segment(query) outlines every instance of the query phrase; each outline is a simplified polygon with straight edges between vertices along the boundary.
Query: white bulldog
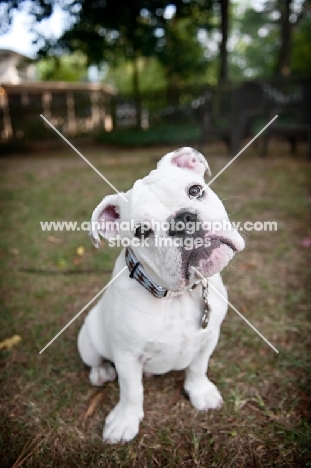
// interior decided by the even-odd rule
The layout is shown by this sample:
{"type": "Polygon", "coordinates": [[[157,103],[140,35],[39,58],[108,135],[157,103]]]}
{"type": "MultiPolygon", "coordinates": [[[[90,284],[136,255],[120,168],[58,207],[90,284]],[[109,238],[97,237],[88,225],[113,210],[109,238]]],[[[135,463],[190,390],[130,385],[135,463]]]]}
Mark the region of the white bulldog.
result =
{"type": "Polygon", "coordinates": [[[245,241],[230,224],[226,210],[216,194],[204,182],[204,172],[210,173],[208,165],[203,156],[192,148],[182,148],[164,156],[149,175],[135,183],[132,189],[124,194],[128,203],[118,194],[105,197],[93,212],[91,237],[97,248],[100,243],[99,234],[111,241],[117,238],[131,242],[130,247],[122,250],[116,262],[113,274],[113,278],[127,265],[127,269],[117,277],[87,316],[78,336],[78,349],[83,362],[91,367],[90,380],[93,385],[101,385],[118,377],[120,392],[120,401],[106,418],[103,434],[104,441],[111,443],[131,440],[138,434],[139,424],[143,417],[143,373],[161,374],[174,370],[185,370],[185,389],[193,406],[200,411],[221,407],[222,398],[217,388],[206,376],[209,359],[218,341],[221,324],[227,312],[226,291],[219,273],[232,258],[235,252],[243,250],[245,241]],[[219,229],[219,221],[225,222],[226,229],[219,229]],[[216,221],[218,229],[212,229],[216,221]]]}

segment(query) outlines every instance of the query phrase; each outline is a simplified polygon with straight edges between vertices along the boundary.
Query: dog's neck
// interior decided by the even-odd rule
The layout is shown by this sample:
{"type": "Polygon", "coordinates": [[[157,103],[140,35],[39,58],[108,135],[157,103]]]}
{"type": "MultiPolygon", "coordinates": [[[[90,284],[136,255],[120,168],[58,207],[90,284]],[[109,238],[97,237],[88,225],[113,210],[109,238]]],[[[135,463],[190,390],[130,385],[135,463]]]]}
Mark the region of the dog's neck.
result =
{"type": "Polygon", "coordinates": [[[184,293],[184,292],[193,290],[201,281],[196,282],[188,288],[183,291],[177,292],[172,291],[160,285],[154,280],[150,276],[146,271],[142,263],[138,260],[133,252],[130,248],[126,248],[125,253],[125,260],[130,272],[130,277],[135,279],[137,281],[154,296],[158,298],[163,298],[163,297],[179,295],[184,293]]]}
{"type": "Polygon", "coordinates": [[[191,286],[183,291],[177,292],[172,291],[164,287],[159,285],[152,279],[147,274],[142,264],[138,260],[133,252],[130,248],[125,248],[125,260],[130,272],[130,277],[135,279],[139,283],[155,297],[162,298],[172,296],[176,296],[182,294],[186,292],[190,292],[197,287],[199,283],[202,283],[203,307],[203,312],[201,320],[201,325],[204,330],[209,322],[211,310],[208,300],[208,282],[206,278],[195,283],[191,286]]]}

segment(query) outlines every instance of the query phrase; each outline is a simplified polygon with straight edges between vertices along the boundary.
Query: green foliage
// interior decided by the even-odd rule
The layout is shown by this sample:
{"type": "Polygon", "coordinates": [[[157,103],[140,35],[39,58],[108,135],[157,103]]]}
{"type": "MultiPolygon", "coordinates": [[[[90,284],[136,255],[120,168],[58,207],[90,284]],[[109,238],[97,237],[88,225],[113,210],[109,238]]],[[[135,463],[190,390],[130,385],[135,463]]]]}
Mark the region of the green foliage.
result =
{"type": "Polygon", "coordinates": [[[217,57],[213,59],[209,60],[204,76],[201,78],[201,82],[207,84],[211,86],[217,86],[218,80],[218,72],[219,66],[217,57]]]}
{"type": "MultiPolygon", "coordinates": [[[[35,17],[34,32],[41,21],[51,16],[56,7],[65,9],[69,16],[67,28],[62,37],[56,41],[48,37],[48,32],[37,36],[40,56],[47,58],[38,65],[40,79],[51,80],[80,81],[87,77],[86,67],[90,64],[109,64],[109,70],[104,81],[114,84],[122,92],[134,91],[137,97],[139,90],[155,90],[168,85],[173,86],[200,81],[217,85],[220,58],[219,45],[222,20],[219,0],[109,0],[16,0],[1,0],[0,5],[0,34],[7,31],[12,20],[14,9],[19,8],[35,17]]],[[[294,77],[306,77],[311,75],[311,21],[310,0],[268,0],[260,2],[249,0],[242,2],[231,0],[229,11],[229,80],[241,80],[247,78],[269,78],[280,72],[280,57],[283,56],[283,69],[290,69],[294,77]],[[290,25],[289,42],[284,39],[284,24],[290,25]],[[290,2],[291,15],[283,6],[290,2]],[[291,54],[290,65],[286,65],[291,54]]]]}
{"type": "Polygon", "coordinates": [[[70,82],[85,81],[87,78],[87,58],[82,54],[78,52],[71,55],[64,55],[58,58],[56,57],[48,57],[39,61],[37,65],[37,68],[39,79],[45,81],[66,81],[70,82]]]}
{"type": "MultiPolygon", "coordinates": [[[[78,0],[65,3],[61,0],[36,0],[29,2],[22,0],[11,5],[12,0],[4,0],[3,4],[12,7],[25,7],[36,19],[38,23],[51,15],[56,6],[66,9],[70,16],[67,29],[59,40],[55,41],[43,36],[38,35],[38,43],[41,47],[39,53],[41,57],[51,56],[62,57],[64,53],[78,51],[87,57],[88,64],[101,64],[105,62],[117,70],[120,61],[136,63],[139,59],[155,57],[159,60],[167,78],[171,84],[179,83],[192,77],[203,75],[206,67],[206,61],[203,48],[197,38],[198,29],[208,27],[212,9],[213,1],[181,0],[122,0],[107,0],[103,2],[96,0],[78,0]]],[[[82,78],[79,70],[77,78],[71,68],[62,63],[56,66],[49,60],[41,72],[43,79],[64,79],[68,81],[82,78]]],[[[150,62],[158,71],[159,79],[163,81],[162,73],[159,67],[150,62]]],[[[134,86],[138,92],[137,74],[134,78],[134,86]]],[[[5,7],[7,25],[9,21],[8,7],[5,7]]]]}
{"type": "MultiPolygon", "coordinates": [[[[230,58],[230,75],[232,79],[257,78],[266,78],[274,76],[277,70],[277,65],[278,53],[281,46],[280,27],[280,4],[276,1],[266,2],[262,10],[257,10],[249,6],[244,10],[235,9],[234,13],[232,29],[232,37],[234,45],[230,58]]],[[[291,20],[292,41],[291,52],[290,69],[293,76],[302,77],[311,75],[311,12],[304,8],[300,13],[295,15],[295,20],[291,20]]]]}
{"type": "Polygon", "coordinates": [[[207,63],[204,53],[204,49],[197,37],[197,31],[192,19],[186,19],[176,20],[174,17],[167,25],[165,37],[166,44],[158,54],[158,58],[164,69],[169,83],[175,85],[182,81],[202,75],[206,69],[207,63]]]}
{"type": "MultiPolygon", "coordinates": [[[[165,46],[158,52],[156,57],[141,58],[137,61],[140,86],[140,91],[152,91],[161,89],[168,85],[174,86],[186,83],[194,79],[197,83],[199,79],[204,80],[204,75],[207,68],[207,61],[204,55],[204,48],[197,38],[196,32],[190,20],[178,20],[174,18],[167,27],[165,35],[165,46]]],[[[114,66],[110,67],[108,72],[104,79],[104,82],[114,85],[119,91],[127,93],[132,91],[133,62],[122,59],[114,66]]]]}
{"type": "MultiPolygon", "coordinates": [[[[138,68],[140,87],[141,91],[155,91],[163,88],[166,84],[166,80],[164,72],[158,61],[154,58],[142,58],[138,60],[138,68]]],[[[128,60],[120,60],[118,64],[109,68],[107,73],[103,80],[104,82],[113,86],[121,93],[131,93],[133,88],[132,82],[133,68],[133,63],[128,60]]]]}
{"type": "Polygon", "coordinates": [[[311,12],[308,12],[305,17],[301,21],[295,33],[293,38],[292,57],[291,67],[293,76],[304,77],[311,77],[311,12]]]}
{"type": "MultiPolygon", "coordinates": [[[[68,31],[62,37],[59,44],[63,47],[68,47],[72,50],[82,50],[87,56],[90,63],[99,63],[104,60],[112,65],[114,72],[123,89],[127,88],[128,78],[130,67],[128,62],[137,63],[137,59],[156,57],[160,63],[168,81],[175,84],[195,76],[202,75],[206,67],[206,61],[203,48],[197,37],[198,28],[207,21],[210,2],[200,9],[196,1],[191,1],[186,3],[179,0],[172,2],[161,0],[154,2],[148,2],[137,0],[129,6],[126,0],[117,3],[113,0],[107,0],[104,6],[96,1],[89,0],[82,3],[78,19],[68,31]],[[121,61],[126,64],[124,77],[118,76],[118,69],[121,61]],[[166,13],[169,5],[171,9],[171,14],[166,13]]],[[[163,71],[153,62],[148,62],[148,66],[152,64],[163,85],[163,71]]],[[[151,89],[158,88],[158,84],[151,83],[151,89]]],[[[140,69],[144,68],[141,61],[139,65],[140,69]]],[[[148,69],[147,76],[152,72],[148,69]]]]}
{"type": "MultiPolygon", "coordinates": [[[[175,0],[171,2],[164,0],[149,1],[141,0],[132,0],[129,4],[128,0],[108,0],[101,2],[94,0],[85,0],[78,2],[79,6],[75,15],[75,20],[63,36],[58,44],[62,48],[68,48],[72,50],[82,50],[89,59],[90,63],[100,63],[103,59],[112,62],[117,61],[120,57],[130,59],[154,56],[157,50],[161,49],[162,41],[158,31],[165,30],[167,22],[165,14],[167,5],[174,5],[181,16],[190,11],[182,0],[175,0]]],[[[192,4],[194,0],[186,3],[192,4]]]]}
{"type": "Polygon", "coordinates": [[[268,77],[273,75],[276,64],[276,54],[279,44],[279,34],[277,25],[273,19],[270,12],[264,10],[258,11],[248,6],[246,10],[238,12],[233,20],[233,24],[232,37],[235,43],[229,61],[230,75],[233,79],[237,79],[261,77],[268,77]]]}

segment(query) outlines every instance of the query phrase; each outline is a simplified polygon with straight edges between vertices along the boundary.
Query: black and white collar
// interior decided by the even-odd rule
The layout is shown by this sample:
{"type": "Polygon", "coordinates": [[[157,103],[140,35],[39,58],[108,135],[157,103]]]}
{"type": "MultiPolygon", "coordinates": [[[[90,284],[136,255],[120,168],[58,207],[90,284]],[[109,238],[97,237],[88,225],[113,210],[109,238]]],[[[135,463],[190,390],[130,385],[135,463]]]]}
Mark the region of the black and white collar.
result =
{"type": "Polygon", "coordinates": [[[162,298],[172,296],[177,296],[182,294],[187,291],[191,292],[191,291],[197,287],[199,283],[202,283],[203,312],[201,320],[201,325],[203,329],[207,328],[209,322],[211,310],[208,300],[208,282],[206,278],[203,279],[193,285],[185,291],[177,292],[172,291],[165,288],[156,284],[147,274],[142,264],[138,261],[133,252],[130,248],[126,248],[125,253],[125,260],[130,272],[130,278],[133,278],[146,289],[156,298],[162,298]]]}
{"type": "MultiPolygon", "coordinates": [[[[155,283],[147,274],[142,264],[138,261],[133,252],[130,248],[126,248],[125,253],[125,260],[130,272],[130,277],[133,278],[146,289],[155,297],[160,298],[181,295],[186,291],[176,292],[172,291],[161,286],[155,283]]],[[[192,287],[186,290],[190,291],[196,288],[199,283],[195,283],[192,287]]]]}

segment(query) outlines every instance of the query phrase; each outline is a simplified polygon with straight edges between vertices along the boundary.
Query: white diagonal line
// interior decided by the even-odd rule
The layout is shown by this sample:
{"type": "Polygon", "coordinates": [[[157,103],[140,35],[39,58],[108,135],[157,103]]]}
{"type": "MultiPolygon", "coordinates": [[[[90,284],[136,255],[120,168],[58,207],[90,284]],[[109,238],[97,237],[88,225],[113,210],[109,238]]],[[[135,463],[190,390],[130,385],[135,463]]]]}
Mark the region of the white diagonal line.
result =
{"type": "Polygon", "coordinates": [[[259,135],[264,132],[266,128],[270,125],[277,119],[278,115],[277,115],[272,119],[271,119],[269,123],[259,132],[257,134],[235,157],[222,169],[217,173],[207,185],[208,186],[215,180],[216,180],[223,171],[232,164],[245,149],[251,145],[256,138],[258,138],[259,135]]]}
{"type": "Polygon", "coordinates": [[[208,184],[205,184],[205,185],[201,190],[200,194],[199,194],[191,199],[191,201],[193,201],[199,197],[214,180],[216,180],[221,173],[225,171],[226,168],[230,166],[245,149],[252,144],[252,143],[260,134],[264,132],[264,130],[279,116],[277,115],[257,134],[235,157],[227,164],[227,165],[216,174],[208,184]]]}
{"type": "Polygon", "coordinates": [[[125,266],[118,274],[111,279],[111,280],[102,290],[98,292],[88,304],[84,306],[82,310],[72,319],[67,324],[47,345],[39,352],[39,354],[43,353],[44,350],[52,344],[52,342],[58,338],[79,316],[84,312],[91,303],[95,300],[114,282],[116,278],[120,276],[123,272],[125,270],[129,267],[125,266]]]}
{"type": "Polygon", "coordinates": [[[99,171],[96,168],[93,164],[88,161],[88,160],[76,147],[71,143],[69,141],[64,135],[55,128],[52,123],[48,121],[44,115],[40,114],[40,116],[63,140],[92,168],[109,186],[127,202],[129,202],[128,201],[123,194],[119,192],[115,186],[99,171]]]}
{"type": "MultiPolygon", "coordinates": [[[[209,285],[221,298],[225,300],[230,307],[251,327],[276,353],[280,353],[252,324],[241,313],[235,307],[234,305],[229,302],[227,298],[220,293],[211,283],[208,283],[208,287],[209,285]]],[[[192,266],[192,267],[195,271],[202,279],[207,280],[196,268],[192,266]]]]}

